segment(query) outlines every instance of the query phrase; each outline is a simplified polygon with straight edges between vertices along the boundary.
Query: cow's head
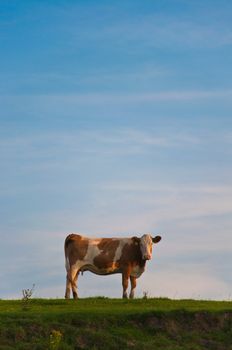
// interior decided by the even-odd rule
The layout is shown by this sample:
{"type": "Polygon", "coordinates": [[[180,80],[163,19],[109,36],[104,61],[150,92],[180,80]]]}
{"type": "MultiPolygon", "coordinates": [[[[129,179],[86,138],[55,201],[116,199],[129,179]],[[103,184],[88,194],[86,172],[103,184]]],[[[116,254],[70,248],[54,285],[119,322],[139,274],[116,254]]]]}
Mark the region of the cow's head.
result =
{"type": "Polygon", "coordinates": [[[142,255],[142,259],[146,260],[150,260],[152,257],[152,245],[153,243],[157,243],[161,240],[161,236],[157,236],[153,238],[152,237],[150,234],[144,234],[141,238],[137,238],[136,242],[137,241],[139,243],[142,255]]]}

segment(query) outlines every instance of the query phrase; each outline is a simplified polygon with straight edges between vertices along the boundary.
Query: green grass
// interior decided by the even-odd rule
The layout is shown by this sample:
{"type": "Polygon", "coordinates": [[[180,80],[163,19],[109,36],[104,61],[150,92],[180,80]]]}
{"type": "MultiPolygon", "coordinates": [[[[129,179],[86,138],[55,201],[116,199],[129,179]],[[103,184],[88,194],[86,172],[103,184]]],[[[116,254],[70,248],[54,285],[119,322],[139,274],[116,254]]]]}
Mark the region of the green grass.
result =
{"type": "Polygon", "coordinates": [[[159,299],[140,299],[130,300],[99,298],[87,298],[78,300],[42,299],[31,299],[26,307],[21,300],[0,300],[0,350],[17,349],[25,350],[56,349],[64,350],[83,349],[116,349],[130,349],[141,350],[145,349],[180,350],[200,350],[204,349],[227,350],[232,350],[232,302],[181,300],[159,299]]]}

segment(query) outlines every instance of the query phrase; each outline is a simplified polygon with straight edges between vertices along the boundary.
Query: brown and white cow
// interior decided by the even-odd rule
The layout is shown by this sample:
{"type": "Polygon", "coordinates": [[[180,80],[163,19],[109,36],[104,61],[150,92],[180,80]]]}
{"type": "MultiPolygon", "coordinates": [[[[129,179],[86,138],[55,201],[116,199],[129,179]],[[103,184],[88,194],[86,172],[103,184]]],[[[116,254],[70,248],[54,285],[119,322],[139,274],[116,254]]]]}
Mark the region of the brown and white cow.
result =
{"type": "Polygon", "coordinates": [[[65,264],[67,273],[65,298],[70,298],[70,292],[72,288],[73,299],[78,298],[77,287],[77,281],[79,272],[90,271],[99,275],[105,275],[118,273],[122,273],[123,298],[127,298],[128,279],[130,278],[131,285],[130,298],[134,298],[134,291],[136,287],[136,280],[145,270],[146,261],[151,259],[152,255],[152,243],[158,243],[161,239],[160,235],[154,238],[149,234],[145,234],[140,238],[136,237],[128,238],[100,238],[92,239],[76,234],[71,234],[66,237],[64,246],[65,252],[65,264]]]}

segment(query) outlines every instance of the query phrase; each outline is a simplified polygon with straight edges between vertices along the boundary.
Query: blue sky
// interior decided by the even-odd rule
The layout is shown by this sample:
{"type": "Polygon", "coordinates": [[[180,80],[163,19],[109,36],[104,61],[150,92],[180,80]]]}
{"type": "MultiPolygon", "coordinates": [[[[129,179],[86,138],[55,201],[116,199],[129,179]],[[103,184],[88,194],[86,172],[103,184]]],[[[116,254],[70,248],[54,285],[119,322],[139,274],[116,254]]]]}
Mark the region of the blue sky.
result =
{"type": "MultiPolygon", "coordinates": [[[[63,241],[68,232],[79,232],[91,236],[122,236],[141,235],[146,232],[161,233],[163,240],[155,249],[153,260],[148,263],[147,270],[138,282],[137,297],[146,291],[152,296],[229,299],[232,292],[231,266],[232,188],[232,117],[231,113],[232,101],[232,5],[230,1],[137,1],[4,1],[0,2],[0,150],[0,223],[1,243],[0,247],[1,281],[0,298],[21,297],[21,290],[36,285],[35,294],[42,297],[63,297],[65,284],[63,241]]],[[[121,297],[121,276],[97,277],[87,273],[80,280],[80,296],[101,295],[121,297]]]]}

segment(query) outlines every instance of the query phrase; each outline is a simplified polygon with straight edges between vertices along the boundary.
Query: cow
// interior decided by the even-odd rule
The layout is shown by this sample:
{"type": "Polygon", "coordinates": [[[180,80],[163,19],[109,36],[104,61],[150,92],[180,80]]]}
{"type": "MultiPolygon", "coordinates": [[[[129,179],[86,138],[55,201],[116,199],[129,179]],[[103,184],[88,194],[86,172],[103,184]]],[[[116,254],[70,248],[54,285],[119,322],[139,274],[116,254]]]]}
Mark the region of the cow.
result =
{"type": "Polygon", "coordinates": [[[65,259],[65,265],[67,273],[66,278],[66,285],[65,298],[69,299],[71,290],[72,289],[73,298],[78,299],[77,284],[78,276],[80,272],[89,271],[99,275],[108,275],[118,273],[122,273],[123,298],[127,298],[127,291],[129,279],[131,283],[130,298],[134,298],[134,293],[136,286],[136,279],[141,276],[145,269],[146,261],[151,259],[152,255],[152,243],[157,243],[161,240],[160,236],[153,237],[149,234],[144,234],[141,238],[137,237],[125,238],[90,238],[77,234],[72,233],[67,236],[64,243],[65,259]]]}

